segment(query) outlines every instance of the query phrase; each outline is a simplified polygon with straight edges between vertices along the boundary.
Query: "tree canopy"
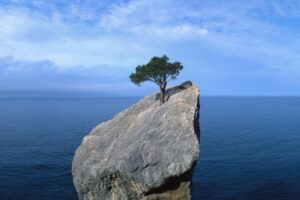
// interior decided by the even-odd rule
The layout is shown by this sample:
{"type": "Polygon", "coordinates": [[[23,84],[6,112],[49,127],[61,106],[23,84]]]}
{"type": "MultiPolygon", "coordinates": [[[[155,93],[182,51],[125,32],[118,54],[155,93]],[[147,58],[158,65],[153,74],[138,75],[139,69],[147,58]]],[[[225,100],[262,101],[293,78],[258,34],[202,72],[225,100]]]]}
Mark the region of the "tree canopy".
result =
{"type": "Polygon", "coordinates": [[[174,63],[169,62],[169,58],[165,55],[161,56],[163,57],[153,57],[147,64],[143,65],[138,65],[136,68],[135,73],[132,73],[130,76],[131,81],[135,84],[139,86],[143,83],[147,81],[153,82],[159,86],[160,87],[161,103],[164,103],[165,99],[164,100],[165,90],[168,82],[175,79],[183,68],[182,64],[179,62],[172,62],[174,63]]]}

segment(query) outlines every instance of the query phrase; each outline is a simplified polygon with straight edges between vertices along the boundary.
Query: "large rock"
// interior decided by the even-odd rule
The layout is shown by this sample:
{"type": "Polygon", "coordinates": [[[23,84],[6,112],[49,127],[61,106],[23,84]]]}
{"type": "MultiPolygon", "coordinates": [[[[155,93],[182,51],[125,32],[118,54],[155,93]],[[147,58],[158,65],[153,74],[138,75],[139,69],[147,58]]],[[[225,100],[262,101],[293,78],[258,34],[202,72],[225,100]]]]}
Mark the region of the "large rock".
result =
{"type": "Polygon", "coordinates": [[[94,128],[90,134],[84,137],[82,143],[75,153],[72,170],[73,180],[80,200],[133,200],[137,199],[152,200],[180,200],[191,199],[190,191],[192,171],[199,155],[199,134],[200,134],[198,113],[199,109],[199,105],[198,101],[199,91],[190,81],[183,84],[172,88],[168,90],[166,96],[167,100],[165,104],[160,105],[159,100],[159,95],[155,94],[148,96],[130,108],[125,110],[117,115],[111,120],[101,124],[94,128]]]}

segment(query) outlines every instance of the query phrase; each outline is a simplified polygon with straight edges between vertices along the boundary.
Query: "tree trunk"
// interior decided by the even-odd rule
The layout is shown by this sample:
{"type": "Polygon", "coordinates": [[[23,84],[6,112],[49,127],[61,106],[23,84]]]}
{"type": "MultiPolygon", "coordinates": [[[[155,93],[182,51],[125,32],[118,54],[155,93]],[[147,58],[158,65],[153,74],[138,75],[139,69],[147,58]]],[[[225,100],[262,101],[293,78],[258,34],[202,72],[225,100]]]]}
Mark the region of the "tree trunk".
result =
{"type": "Polygon", "coordinates": [[[160,87],[160,102],[162,105],[165,101],[165,88],[164,87],[160,87]]]}

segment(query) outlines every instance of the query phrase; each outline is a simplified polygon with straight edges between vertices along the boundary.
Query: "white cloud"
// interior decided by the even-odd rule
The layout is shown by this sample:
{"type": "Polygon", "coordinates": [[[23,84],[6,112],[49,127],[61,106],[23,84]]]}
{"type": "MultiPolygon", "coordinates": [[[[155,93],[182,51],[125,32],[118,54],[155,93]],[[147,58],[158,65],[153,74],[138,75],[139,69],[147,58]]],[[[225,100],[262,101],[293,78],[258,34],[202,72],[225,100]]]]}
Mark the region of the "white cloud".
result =
{"type": "MultiPolygon", "coordinates": [[[[203,0],[176,1],[168,0],[140,0],[120,1],[116,2],[91,0],[87,1],[61,1],[57,0],[49,1],[29,1],[23,0],[7,6],[0,6],[0,56],[13,55],[16,60],[22,60],[32,64],[44,60],[51,60],[57,68],[65,70],[77,69],[86,70],[100,68],[94,73],[103,73],[111,68],[120,69],[119,74],[124,76],[138,64],[147,62],[150,57],[156,55],[167,54],[173,59],[178,59],[184,63],[192,63],[186,67],[195,68],[199,66],[203,66],[202,72],[209,76],[209,72],[215,72],[212,76],[217,77],[234,76],[236,68],[246,71],[253,66],[259,66],[259,69],[253,69],[254,73],[263,74],[274,74],[278,77],[283,75],[296,77],[299,61],[300,42],[297,38],[299,30],[281,21],[282,20],[299,19],[300,14],[296,12],[300,5],[299,1],[293,0],[286,3],[276,0],[269,1],[265,0],[250,1],[246,3],[237,0],[225,1],[203,0]],[[203,65],[217,58],[221,59],[217,65],[203,65]],[[201,55],[207,51],[211,53],[205,57],[201,55]],[[245,60],[243,64],[236,64],[239,60],[245,60]]],[[[109,75],[113,77],[118,77],[118,70],[113,70],[109,75]]]]}
{"type": "Polygon", "coordinates": [[[61,31],[65,28],[61,25],[63,24],[56,23],[52,21],[49,21],[49,18],[39,14],[26,9],[14,9],[8,10],[0,9],[0,27],[1,25],[0,34],[0,39],[5,42],[8,41],[25,41],[34,43],[47,42],[58,39],[62,36],[58,35],[64,32],[61,31]],[[56,30],[61,30],[60,32],[56,30]]]}
{"type": "MultiPolygon", "coordinates": [[[[35,10],[22,6],[11,6],[2,8],[0,13],[0,38],[1,42],[0,55],[13,55],[18,59],[22,60],[26,59],[31,60],[49,59],[64,67],[77,66],[108,65],[130,67],[144,60],[150,56],[165,53],[162,49],[167,49],[179,42],[187,40],[208,40],[215,36],[224,36],[228,38],[241,37],[248,34],[253,34],[252,40],[257,40],[261,37],[266,37],[270,31],[274,30],[274,26],[254,19],[247,14],[258,4],[245,5],[240,3],[235,6],[223,3],[219,5],[215,2],[182,1],[159,0],[132,0],[125,3],[117,3],[110,5],[108,9],[100,10],[106,6],[95,1],[73,1],[60,7],[55,4],[59,2],[31,1],[32,6],[39,8],[35,10]],[[100,21],[98,24],[92,21],[100,21]]],[[[18,4],[24,5],[24,1],[18,4]]]]}
{"type": "Polygon", "coordinates": [[[209,32],[207,29],[201,28],[200,27],[189,24],[181,24],[183,25],[169,26],[140,26],[132,27],[131,32],[141,37],[144,37],[150,40],[156,38],[156,39],[165,40],[173,40],[173,41],[194,39],[205,36],[209,32]]]}
{"type": "Polygon", "coordinates": [[[41,89],[52,90],[85,90],[98,91],[102,92],[118,86],[121,88],[128,85],[127,81],[129,72],[125,69],[122,69],[111,66],[94,66],[87,68],[74,68],[64,69],[58,66],[54,62],[47,60],[41,60],[33,62],[25,61],[15,60],[13,56],[9,56],[7,57],[0,57],[0,90],[33,90],[41,89]]]}
{"type": "Polygon", "coordinates": [[[161,37],[164,39],[184,39],[207,34],[208,30],[204,27],[198,24],[186,22],[185,18],[190,16],[183,6],[185,5],[180,1],[175,2],[168,0],[161,1],[155,0],[133,0],[126,3],[120,3],[113,6],[103,15],[100,21],[100,26],[106,30],[111,31],[119,31],[121,30],[130,33],[137,34],[140,36],[147,35],[145,36],[161,37]]]}
{"type": "Polygon", "coordinates": [[[66,67],[77,66],[110,65],[127,67],[135,61],[140,59],[136,59],[147,51],[140,43],[129,37],[113,37],[102,32],[97,26],[89,25],[82,23],[77,24],[58,20],[50,16],[44,16],[38,13],[30,12],[26,9],[13,9],[6,11],[2,9],[0,13],[0,39],[1,43],[0,50],[0,56],[13,55],[18,59],[35,61],[33,60],[47,59],[55,61],[59,66],[66,67]]]}

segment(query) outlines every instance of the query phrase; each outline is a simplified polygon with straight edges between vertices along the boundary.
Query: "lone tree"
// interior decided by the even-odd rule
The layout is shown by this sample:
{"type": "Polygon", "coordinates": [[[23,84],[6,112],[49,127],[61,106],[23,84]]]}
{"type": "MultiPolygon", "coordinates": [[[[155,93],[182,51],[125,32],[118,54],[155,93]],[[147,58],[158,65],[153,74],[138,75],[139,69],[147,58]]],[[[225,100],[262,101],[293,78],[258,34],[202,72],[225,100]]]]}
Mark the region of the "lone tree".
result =
{"type": "Polygon", "coordinates": [[[136,71],[130,75],[130,78],[133,83],[139,86],[144,82],[149,81],[153,82],[159,86],[160,90],[160,102],[162,105],[165,101],[165,94],[167,83],[172,80],[175,80],[179,73],[183,68],[183,67],[180,62],[175,62],[173,63],[169,62],[169,58],[165,55],[161,56],[163,57],[153,57],[147,64],[143,65],[139,65],[136,67],[136,71]]]}

